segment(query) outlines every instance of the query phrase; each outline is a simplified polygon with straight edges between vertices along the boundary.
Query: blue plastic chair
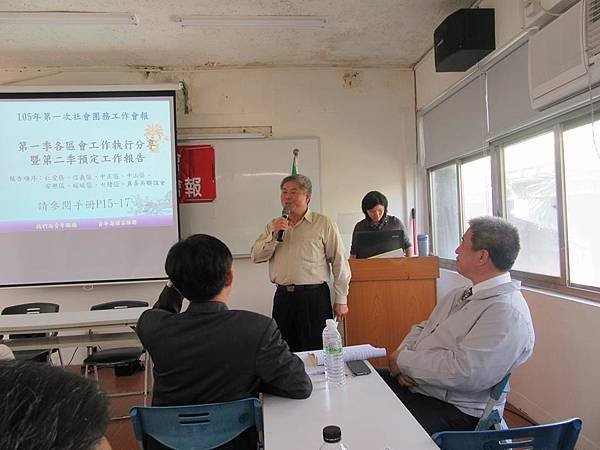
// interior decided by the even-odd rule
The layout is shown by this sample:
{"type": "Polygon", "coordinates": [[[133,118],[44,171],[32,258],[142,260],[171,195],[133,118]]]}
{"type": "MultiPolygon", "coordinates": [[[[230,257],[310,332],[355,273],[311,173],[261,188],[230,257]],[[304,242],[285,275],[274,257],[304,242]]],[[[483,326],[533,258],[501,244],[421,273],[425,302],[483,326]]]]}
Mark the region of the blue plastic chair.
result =
{"type": "MultiPolygon", "coordinates": [[[[222,445],[234,439],[250,427],[255,426],[260,436],[263,429],[261,407],[261,401],[255,398],[249,398],[230,402],[197,405],[160,407],[133,407],[130,411],[134,431],[139,447],[143,449],[144,435],[149,435],[164,445],[179,450],[208,450],[222,445]]],[[[258,441],[257,448],[262,448],[262,441],[258,441]]]]}
{"type": "Polygon", "coordinates": [[[490,430],[492,427],[498,430],[507,428],[503,422],[503,419],[498,412],[498,410],[494,408],[497,403],[504,392],[511,374],[509,371],[502,379],[502,380],[492,387],[490,393],[490,398],[482,415],[475,429],[476,431],[485,430],[490,430]]]}
{"type": "Polygon", "coordinates": [[[544,450],[574,450],[582,425],[581,419],[574,418],[569,420],[558,423],[502,430],[478,431],[452,431],[435,433],[432,438],[441,450],[482,450],[521,449],[544,450]]]}

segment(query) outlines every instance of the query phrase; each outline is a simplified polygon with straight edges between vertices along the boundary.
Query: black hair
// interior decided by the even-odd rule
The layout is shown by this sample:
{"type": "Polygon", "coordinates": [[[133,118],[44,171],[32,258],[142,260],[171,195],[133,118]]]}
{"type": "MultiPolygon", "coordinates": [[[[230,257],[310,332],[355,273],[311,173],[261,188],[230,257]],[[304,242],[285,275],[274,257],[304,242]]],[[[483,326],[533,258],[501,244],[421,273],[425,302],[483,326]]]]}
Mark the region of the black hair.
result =
{"type": "Polygon", "coordinates": [[[201,302],[211,300],[222,291],[227,280],[227,276],[232,266],[232,254],[226,245],[218,239],[212,236],[204,234],[195,234],[177,243],[169,250],[165,264],[165,270],[171,281],[183,296],[191,302],[201,302]]]}
{"type": "Polygon", "coordinates": [[[81,376],[43,363],[27,361],[1,361],[0,369],[0,448],[15,450],[57,449],[64,450],[91,450],[95,448],[105,433],[108,422],[108,401],[96,383],[81,376]]]}
{"type": "Polygon", "coordinates": [[[471,232],[471,244],[473,250],[478,250],[487,249],[493,264],[499,271],[507,271],[511,269],[520,251],[520,240],[518,231],[516,227],[505,220],[497,217],[486,216],[470,219],[469,224],[471,232]]]}
{"type": "Polygon", "coordinates": [[[388,210],[388,201],[384,194],[378,191],[369,191],[363,198],[361,203],[361,207],[364,214],[367,219],[369,218],[367,211],[373,208],[378,205],[382,205],[384,208],[384,213],[387,214],[388,210]]]}

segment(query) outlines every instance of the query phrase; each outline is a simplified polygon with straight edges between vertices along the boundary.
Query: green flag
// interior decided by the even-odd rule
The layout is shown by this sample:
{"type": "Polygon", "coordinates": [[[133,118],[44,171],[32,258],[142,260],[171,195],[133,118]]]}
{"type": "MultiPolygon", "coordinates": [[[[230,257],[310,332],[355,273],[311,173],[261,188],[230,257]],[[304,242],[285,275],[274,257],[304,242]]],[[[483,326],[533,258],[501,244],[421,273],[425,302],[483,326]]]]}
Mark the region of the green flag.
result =
{"type": "Polygon", "coordinates": [[[298,159],[299,151],[298,149],[294,149],[293,152],[293,158],[291,170],[291,175],[297,175],[298,173],[298,159]]]}

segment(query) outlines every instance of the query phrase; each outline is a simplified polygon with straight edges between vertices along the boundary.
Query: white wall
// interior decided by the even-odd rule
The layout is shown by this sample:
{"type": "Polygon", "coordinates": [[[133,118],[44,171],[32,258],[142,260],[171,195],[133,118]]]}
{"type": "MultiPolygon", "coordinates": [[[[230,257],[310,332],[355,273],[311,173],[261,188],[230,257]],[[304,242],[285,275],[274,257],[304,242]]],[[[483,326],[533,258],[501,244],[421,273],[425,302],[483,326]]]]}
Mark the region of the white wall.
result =
{"type": "MultiPolygon", "coordinates": [[[[135,84],[185,81],[188,87],[193,111],[189,116],[178,110],[177,127],[209,127],[272,126],[274,137],[319,136],[321,145],[322,210],[339,223],[345,238],[349,240],[355,220],[361,216],[360,201],[366,192],[373,189],[381,190],[389,197],[391,213],[407,219],[412,203],[414,182],[416,145],[413,72],[408,70],[376,69],[353,71],[326,69],[238,69],[144,75],[136,72],[90,73],[72,72],[49,74],[34,72],[0,72],[0,84],[58,85],[63,84],[135,84]]],[[[76,287],[25,288],[0,290],[0,307],[16,303],[34,301],[53,301],[61,304],[61,310],[85,310],[95,303],[117,299],[144,299],[153,304],[163,283],[146,284],[76,287]]],[[[253,265],[248,259],[237,259],[234,263],[235,278],[230,307],[249,309],[270,315],[273,288],[268,280],[267,264],[253,265]]],[[[279,198],[264,199],[278,204],[279,198]]],[[[271,218],[265,216],[265,225],[271,218]]]]}

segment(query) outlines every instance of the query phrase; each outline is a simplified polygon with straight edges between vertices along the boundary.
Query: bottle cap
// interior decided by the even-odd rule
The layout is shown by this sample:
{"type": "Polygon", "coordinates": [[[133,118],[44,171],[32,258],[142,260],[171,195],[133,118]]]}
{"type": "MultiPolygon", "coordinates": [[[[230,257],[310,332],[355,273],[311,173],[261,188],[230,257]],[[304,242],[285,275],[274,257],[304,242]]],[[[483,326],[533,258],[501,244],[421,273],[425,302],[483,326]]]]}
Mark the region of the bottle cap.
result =
{"type": "Polygon", "coordinates": [[[331,330],[336,330],[337,328],[337,323],[332,319],[326,319],[326,327],[331,330]]]}
{"type": "Polygon", "coordinates": [[[341,439],[341,431],[340,427],[334,425],[330,425],[323,428],[323,438],[325,442],[332,443],[339,442],[341,439]]]}

